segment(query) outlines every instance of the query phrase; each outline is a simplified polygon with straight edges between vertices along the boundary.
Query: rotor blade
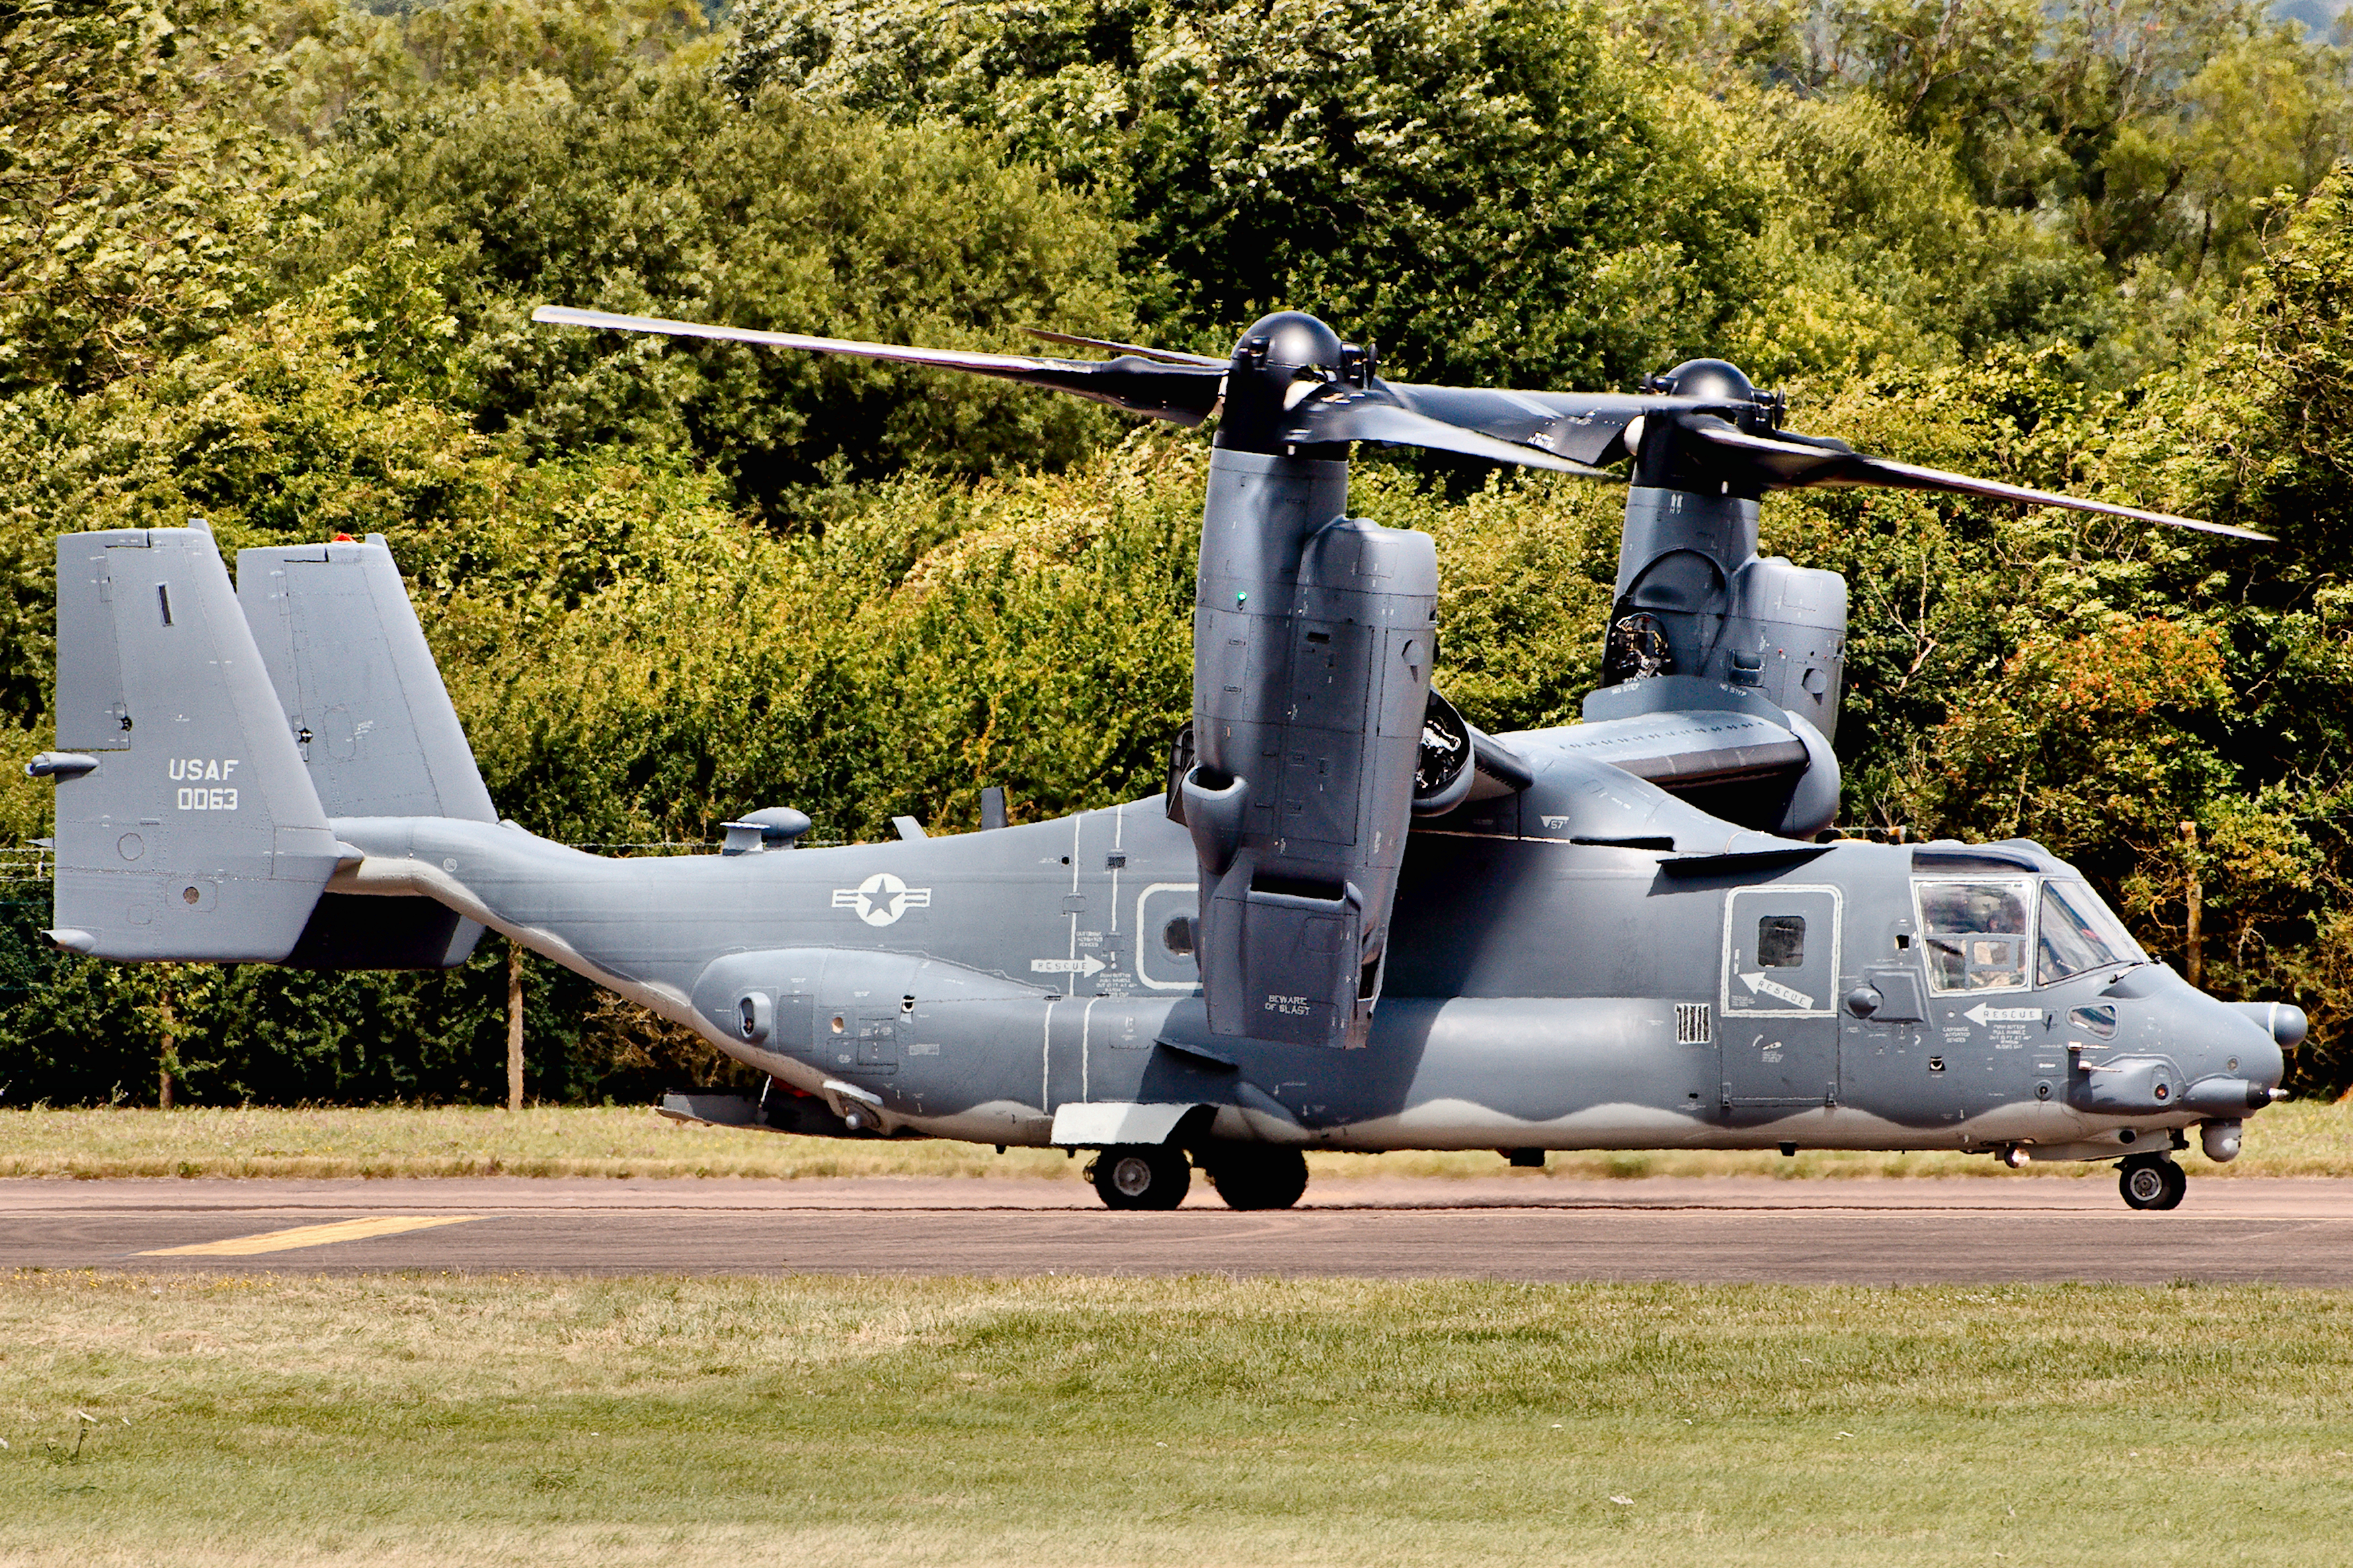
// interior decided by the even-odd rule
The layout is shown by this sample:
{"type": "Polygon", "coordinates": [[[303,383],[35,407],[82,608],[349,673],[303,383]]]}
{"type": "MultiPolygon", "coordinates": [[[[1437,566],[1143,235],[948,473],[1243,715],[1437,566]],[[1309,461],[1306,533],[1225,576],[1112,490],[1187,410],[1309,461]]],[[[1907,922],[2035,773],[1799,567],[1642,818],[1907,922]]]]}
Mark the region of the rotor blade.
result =
{"type": "Polygon", "coordinates": [[[1040,340],[1073,346],[1094,348],[1168,363],[1224,368],[1229,362],[1208,356],[1058,332],[1033,327],[1024,327],[1023,332],[1040,340]]]}
{"type": "Polygon", "coordinates": [[[1335,383],[1338,389],[1317,392],[1300,404],[1282,438],[1302,444],[1366,440],[1444,450],[1525,466],[1612,479],[1605,470],[1540,449],[1498,438],[1403,407],[1384,385],[1361,389],[1335,383]]]}
{"type": "Polygon", "coordinates": [[[1223,368],[1159,363],[1134,356],[1102,362],[904,347],[543,305],[532,313],[534,321],[733,342],[956,370],[1071,393],[1129,411],[1186,426],[1198,425],[1216,407],[1223,378],[1223,368]]]}
{"type": "Polygon", "coordinates": [[[1728,455],[1736,453],[1753,471],[1767,476],[1767,488],[1883,488],[1957,493],[2114,516],[2261,542],[2275,542],[2272,536],[2249,530],[2116,504],[2077,498],[1875,458],[1813,438],[1786,439],[1748,435],[1718,419],[1687,414],[1676,421],[1682,431],[1728,455]]]}
{"type": "Polygon", "coordinates": [[[2004,484],[1873,458],[1861,458],[1860,464],[1872,477],[1863,482],[1899,488],[1949,491],[2115,516],[2252,542],[2276,542],[2275,537],[2248,529],[2004,484]]]}
{"type": "Polygon", "coordinates": [[[1598,465],[1629,456],[1623,443],[1624,431],[1633,419],[1644,414],[1713,406],[1696,398],[1643,395],[1559,393],[1380,383],[1403,407],[1443,422],[1516,445],[1530,446],[1582,465],[1598,465]]]}

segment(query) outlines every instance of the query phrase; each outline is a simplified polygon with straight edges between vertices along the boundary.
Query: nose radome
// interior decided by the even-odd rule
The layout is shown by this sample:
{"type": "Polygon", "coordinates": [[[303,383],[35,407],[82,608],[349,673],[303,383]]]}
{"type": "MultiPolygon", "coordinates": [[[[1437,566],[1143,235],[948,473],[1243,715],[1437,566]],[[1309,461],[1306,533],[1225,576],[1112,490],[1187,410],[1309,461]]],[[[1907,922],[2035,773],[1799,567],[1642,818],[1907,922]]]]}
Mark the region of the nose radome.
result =
{"type": "Polygon", "coordinates": [[[2169,971],[2158,969],[2140,980],[2152,1033],[2149,1042],[2173,1061],[2184,1080],[2183,1109],[2237,1114],[2267,1104],[2284,1074],[2284,1056],[2274,1032],[2287,1030],[2286,1007],[2275,1017],[2268,1005],[2228,1005],[2194,988],[2169,971]]]}
{"type": "Polygon", "coordinates": [[[2180,1042],[2198,1061],[2197,1074],[2221,1072],[2266,1090],[2275,1088],[2287,1074],[2287,1053],[2280,1050],[2280,1042],[2263,1024],[2247,1015],[2247,1009],[2224,1004],[2216,1010],[2222,1015],[2205,1032],[2205,1040],[2194,1037],[2180,1042]]]}
{"type": "Polygon", "coordinates": [[[2173,1043],[2173,1053],[2190,1081],[2184,1098],[2184,1106],[2232,1116],[2269,1105],[2284,1074],[2284,1054],[2274,1034],[2242,1007],[2211,1002],[2179,1019],[2183,1036],[2173,1043]]]}
{"type": "Polygon", "coordinates": [[[2209,1063],[2208,1071],[2217,1066],[2264,1091],[2275,1090],[2284,1076],[2284,1047],[2302,1041],[2306,1023],[2301,1010],[2286,1005],[2262,1004],[2225,1005],[2223,1009],[2240,1027],[2222,1035],[2207,1055],[2225,1057],[2224,1063],[2209,1063]],[[2236,1068],[2227,1066],[2230,1059],[2236,1059],[2236,1068]]]}
{"type": "Polygon", "coordinates": [[[2240,1075],[2264,1090],[2276,1090],[2284,1077],[2284,1054],[2277,1042],[2267,1038],[2258,1049],[2242,1057],[2240,1075]]]}
{"type": "Polygon", "coordinates": [[[2302,1009],[2291,1004],[2274,1002],[2229,1004],[2233,1010],[2247,1017],[2272,1037],[2283,1049],[2295,1047],[2305,1040],[2308,1032],[2308,1019],[2302,1009]]]}

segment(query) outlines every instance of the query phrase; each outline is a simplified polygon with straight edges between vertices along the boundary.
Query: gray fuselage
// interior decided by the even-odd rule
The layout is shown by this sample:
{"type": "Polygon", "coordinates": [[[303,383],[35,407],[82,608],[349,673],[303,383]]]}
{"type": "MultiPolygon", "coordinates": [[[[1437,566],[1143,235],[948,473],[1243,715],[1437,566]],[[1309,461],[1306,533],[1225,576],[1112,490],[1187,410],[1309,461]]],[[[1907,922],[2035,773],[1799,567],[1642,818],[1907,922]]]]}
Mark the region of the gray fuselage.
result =
{"type": "Polygon", "coordinates": [[[1551,744],[1574,731],[1504,737],[1541,770],[1533,787],[1412,834],[1374,1026],[1361,1049],[1292,1045],[1211,1034],[1188,947],[1197,913],[1194,846],[1156,797],[1049,822],[955,837],[688,858],[599,859],[507,827],[437,818],[336,819],[335,835],[366,853],[336,891],[431,896],[675,1020],[785,1085],[880,1130],[1016,1145],[1054,1142],[1057,1112],[1073,1104],[1195,1107],[1197,1135],[1341,1149],[1622,1149],[1813,1147],[2019,1151],[2031,1158],[2114,1158],[2200,1121],[2235,1122],[2280,1080],[2283,1056],[2265,1027],[2133,952],[2049,983],[2032,963],[2033,922],[2050,884],[2080,885],[2072,869],[2032,846],[1803,845],[1736,829],[1614,768],[1551,744]],[[1957,942],[1923,929],[1923,900],[2000,906],[1980,968],[1962,973],[1957,942]]]}

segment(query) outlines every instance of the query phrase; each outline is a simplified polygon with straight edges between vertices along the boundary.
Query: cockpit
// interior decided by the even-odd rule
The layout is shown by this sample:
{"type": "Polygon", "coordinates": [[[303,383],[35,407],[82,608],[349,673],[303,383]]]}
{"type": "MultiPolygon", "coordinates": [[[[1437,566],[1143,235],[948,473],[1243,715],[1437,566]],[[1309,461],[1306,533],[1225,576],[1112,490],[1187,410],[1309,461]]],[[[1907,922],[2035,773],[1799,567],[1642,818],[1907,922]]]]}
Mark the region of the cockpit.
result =
{"type": "Polygon", "coordinates": [[[1931,987],[1940,993],[2024,990],[2031,984],[2044,986],[2094,969],[2147,963],[2149,959],[2096,894],[2079,879],[2024,877],[1919,879],[1913,885],[1931,987]]]}

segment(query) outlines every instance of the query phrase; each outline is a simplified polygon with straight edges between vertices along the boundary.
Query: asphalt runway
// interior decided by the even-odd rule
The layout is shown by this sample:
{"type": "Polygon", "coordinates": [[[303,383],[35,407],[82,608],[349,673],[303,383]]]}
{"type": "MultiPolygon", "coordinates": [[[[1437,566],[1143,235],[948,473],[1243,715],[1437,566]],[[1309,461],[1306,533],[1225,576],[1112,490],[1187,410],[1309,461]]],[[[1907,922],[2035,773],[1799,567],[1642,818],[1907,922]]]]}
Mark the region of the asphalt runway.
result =
{"type": "Polygon", "coordinates": [[[2353,1288],[2353,1181],[2193,1179],[2188,1202],[2173,1213],[2135,1213],[2123,1206],[2112,1180],[2055,1178],[1785,1181],[1754,1178],[1602,1182],[1529,1177],[1469,1181],[1325,1181],[1293,1212],[1229,1212],[1202,1188],[1172,1213],[1110,1213],[1080,1183],[1037,1180],[0,1180],[0,1267],[135,1271],[681,1273],[975,1275],[1186,1274],[1880,1285],[2030,1281],[2268,1283],[2353,1288]]]}

